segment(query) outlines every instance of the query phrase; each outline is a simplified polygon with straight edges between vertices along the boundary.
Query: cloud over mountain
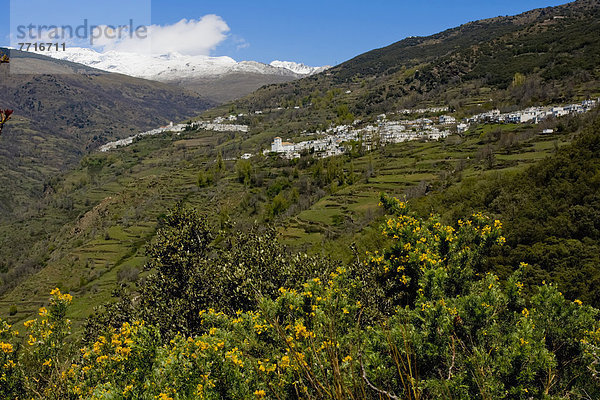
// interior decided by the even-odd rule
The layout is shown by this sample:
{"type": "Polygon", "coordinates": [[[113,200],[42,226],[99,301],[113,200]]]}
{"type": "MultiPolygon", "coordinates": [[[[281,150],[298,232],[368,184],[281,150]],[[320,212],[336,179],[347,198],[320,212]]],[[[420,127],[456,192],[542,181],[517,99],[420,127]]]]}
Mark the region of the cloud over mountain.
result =
{"type": "Polygon", "coordinates": [[[230,28],[224,19],[217,15],[209,14],[197,19],[183,19],[171,25],[151,25],[147,27],[147,35],[128,35],[121,39],[111,39],[104,37],[97,40],[95,44],[105,52],[110,51],[151,54],[160,54],[177,53],[190,56],[203,55],[208,55],[221,43],[227,39],[230,28]]]}

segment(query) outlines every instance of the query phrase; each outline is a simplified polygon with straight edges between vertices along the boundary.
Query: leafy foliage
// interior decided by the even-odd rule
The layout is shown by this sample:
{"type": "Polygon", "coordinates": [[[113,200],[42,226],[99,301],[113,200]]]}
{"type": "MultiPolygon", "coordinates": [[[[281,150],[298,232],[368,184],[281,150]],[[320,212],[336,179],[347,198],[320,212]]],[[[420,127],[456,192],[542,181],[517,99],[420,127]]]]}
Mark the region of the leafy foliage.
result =
{"type": "Polygon", "coordinates": [[[148,253],[150,260],[145,268],[153,272],[146,281],[134,305],[129,296],[124,293],[119,303],[108,306],[106,313],[101,313],[88,322],[88,336],[98,332],[108,325],[117,326],[127,319],[134,318],[145,321],[159,327],[164,337],[171,337],[179,332],[188,334],[203,329],[199,311],[210,307],[229,312],[254,310],[260,298],[276,298],[279,287],[295,288],[311,276],[324,273],[332,268],[331,262],[302,254],[293,254],[277,242],[275,230],[269,228],[263,232],[256,228],[232,236],[224,232],[219,235],[213,233],[204,217],[197,212],[179,205],[167,214],[148,253]]]}
{"type": "Polygon", "coordinates": [[[9,109],[1,110],[0,108],[0,135],[6,122],[10,119],[13,112],[14,111],[9,109]]]}
{"type": "MultiPolygon", "coordinates": [[[[0,134],[1,134],[5,123],[10,119],[11,115],[13,112],[13,110],[7,109],[0,109],[0,134]]],[[[0,53],[0,64],[7,63],[11,62],[10,61],[8,55],[7,55],[0,53]]]]}
{"type": "Polygon", "coordinates": [[[420,210],[436,209],[443,213],[445,220],[455,220],[477,209],[482,209],[501,218],[507,227],[507,246],[494,249],[485,269],[507,276],[512,266],[522,261],[531,264],[530,283],[546,280],[556,282],[570,299],[580,298],[596,306],[600,305],[600,300],[596,289],[599,282],[600,249],[598,245],[600,238],[600,179],[600,119],[595,117],[592,124],[585,129],[572,144],[559,150],[555,154],[519,173],[489,174],[486,179],[470,178],[436,195],[414,201],[420,210]]]}
{"type": "MultiPolygon", "coordinates": [[[[320,277],[295,282],[292,268],[286,268],[287,280],[281,280],[276,270],[269,273],[273,280],[254,293],[253,304],[235,311],[218,303],[226,299],[215,297],[205,303],[211,307],[198,310],[195,324],[182,325],[187,330],[163,335],[164,327],[134,318],[89,341],[71,361],[66,350],[56,353],[56,338],[64,338],[70,329],[63,313],[71,298],[55,290],[48,309],[40,309],[40,319],[28,323],[32,338],[22,351],[2,341],[3,357],[13,360],[0,366],[3,372],[17,378],[21,386],[4,384],[5,396],[17,397],[19,392],[36,398],[209,399],[239,398],[318,399],[422,399],[445,398],[503,399],[600,397],[597,364],[600,346],[598,310],[579,301],[570,302],[552,285],[538,286],[530,299],[525,294],[523,280],[530,268],[524,263],[506,281],[479,272],[491,243],[502,244],[501,225],[480,213],[459,224],[459,230],[442,224],[435,215],[423,221],[410,212],[406,203],[383,196],[382,203],[392,214],[382,229],[393,245],[369,256],[364,263],[337,268],[320,277]],[[37,372],[55,365],[60,373],[47,375],[50,379],[35,379],[36,387],[26,384],[37,372]]],[[[152,251],[156,276],[172,271],[173,277],[155,281],[151,289],[181,296],[190,276],[181,270],[194,266],[192,251],[206,257],[211,237],[199,215],[178,208],[165,218],[165,225],[152,251]]],[[[252,263],[265,266],[261,249],[246,257],[250,247],[234,247],[222,251],[252,270],[252,263]]],[[[162,307],[158,302],[173,305],[168,298],[157,296],[152,306],[162,307]]],[[[4,323],[3,340],[14,341],[9,327],[4,323]]],[[[279,265],[294,265],[289,258],[279,265]]],[[[175,319],[157,323],[180,323],[175,319]]],[[[216,275],[212,282],[222,283],[216,275]]]]}

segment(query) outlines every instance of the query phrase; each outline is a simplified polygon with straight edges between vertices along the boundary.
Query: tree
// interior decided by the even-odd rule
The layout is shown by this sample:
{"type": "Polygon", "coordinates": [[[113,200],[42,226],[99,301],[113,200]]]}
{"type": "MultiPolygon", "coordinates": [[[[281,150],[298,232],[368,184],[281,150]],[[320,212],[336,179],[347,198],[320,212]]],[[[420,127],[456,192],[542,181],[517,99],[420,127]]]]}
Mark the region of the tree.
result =
{"type": "Polygon", "coordinates": [[[252,167],[252,163],[248,160],[243,160],[241,159],[236,162],[235,168],[239,182],[244,184],[249,185],[251,181],[252,167]]]}
{"type": "Polygon", "coordinates": [[[96,315],[88,324],[87,338],[92,338],[102,332],[102,326],[117,328],[124,322],[139,319],[159,327],[163,337],[171,339],[178,331],[187,334],[197,334],[203,330],[200,311],[211,308],[231,313],[241,310],[251,310],[256,308],[260,297],[275,298],[281,286],[300,289],[302,285],[309,277],[327,273],[332,270],[329,261],[299,253],[293,253],[277,242],[277,232],[271,228],[261,232],[257,226],[244,232],[233,232],[222,235],[211,228],[203,215],[194,210],[178,205],[165,216],[161,226],[147,253],[149,260],[145,269],[151,272],[139,294],[135,306],[125,292],[118,293],[123,298],[96,315]]]}
{"type": "Polygon", "coordinates": [[[221,151],[219,151],[217,157],[216,163],[216,167],[215,167],[217,172],[222,172],[225,168],[226,167],[221,151]]]}
{"type": "Polygon", "coordinates": [[[1,134],[5,123],[10,119],[13,112],[13,110],[7,109],[3,110],[0,110],[0,134],[1,134]]]}
{"type": "MultiPolygon", "coordinates": [[[[13,110],[7,109],[3,109],[5,110],[0,109],[0,134],[1,136],[4,125],[10,118],[13,112],[13,110]]],[[[8,56],[4,54],[0,54],[0,65],[4,63],[9,63],[9,58],[8,56]]]]}
{"type": "Polygon", "coordinates": [[[513,87],[517,87],[522,86],[525,82],[526,79],[524,75],[518,72],[516,73],[515,73],[512,81],[512,85],[513,87]]]}

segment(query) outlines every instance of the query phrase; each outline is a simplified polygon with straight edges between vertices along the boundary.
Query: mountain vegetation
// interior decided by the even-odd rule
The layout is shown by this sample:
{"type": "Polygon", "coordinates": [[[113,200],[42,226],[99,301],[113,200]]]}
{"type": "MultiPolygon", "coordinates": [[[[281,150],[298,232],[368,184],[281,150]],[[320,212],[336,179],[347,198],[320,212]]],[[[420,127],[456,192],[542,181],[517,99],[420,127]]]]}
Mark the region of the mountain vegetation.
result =
{"type": "Polygon", "coordinates": [[[165,84],[114,74],[108,74],[95,69],[26,52],[0,49],[10,54],[10,63],[0,64],[0,103],[5,108],[17,110],[9,128],[5,129],[0,145],[0,185],[3,189],[0,195],[0,219],[20,218],[24,205],[31,204],[31,199],[41,199],[50,181],[59,174],[78,164],[84,155],[105,142],[128,136],[136,132],[168,124],[170,120],[177,120],[191,117],[204,110],[212,104],[196,95],[165,84]],[[34,74],[36,70],[56,72],[53,74],[34,74]]]}
{"type": "Polygon", "coordinates": [[[571,145],[563,147],[553,155],[522,171],[499,174],[491,174],[484,180],[469,178],[443,192],[420,200],[422,210],[444,210],[447,220],[454,220],[474,210],[480,210],[501,216],[507,231],[507,245],[497,251],[490,259],[488,268],[498,273],[510,274],[512,270],[511,264],[517,260],[531,263],[532,277],[537,281],[559,282],[562,291],[570,298],[579,298],[595,305],[600,305],[598,294],[600,255],[600,219],[598,197],[600,190],[600,120],[595,115],[591,125],[587,126],[571,145]]]}
{"type": "Polygon", "coordinates": [[[391,246],[368,255],[364,261],[330,270],[315,259],[306,263],[307,255],[288,255],[290,268],[256,268],[252,266],[280,263],[281,252],[269,237],[238,237],[239,243],[219,253],[214,264],[218,271],[206,286],[206,269],[202,268],[216,235],[210,232],[202,215],[179,208],[169,213],[153,244],[148,267],[156,269],[138,299],[126,299],[108,308],[90,340],[79,344],[81,350],[69,351],[70,322],[65,315],[73,297],[54,288],[49,305],[39,310],[39,317],[25,322],[28,339],[21,347],[13,342],[18,334],[2,320],[1,387],[5,398],[37,397],[52,398],[160,398],[164,399],[227,398],[387,399],[408,398],[539,398],[592,397],[600,396],[597,369],[600,345],[598,310],[577,300],[568,302],[553,284],[536,287],[534,296],[524,295],[522,278],[530,272],[524,263],[505,282],[481,270],[491,246],[504,244],[501,222],[478,214],[458,223],[459,229],[441,224],[438,218],[418,219],[404,202],[383,196],[381,200],[389,215],[382,232],[391,239],[391,246]],[[243,251],[256,243],[261,251],[243,251]],[[298,262],[308,268],[292,268],[298,262]]]}
{"type": "Polygon", "coordinates": [[[473,22],[427,37],[411,37],[386,47],[362,54],[323,73],[288,84],[268,86],[235,103],[239,108],[262,110],[288,105],[313,105],[306,108],[306,113],[322,112],[332,121],[336,106],[347,105],[350,111],[360,119],[402,108],[424,107],[428,105],[448,105],[460,115],[472,114],[482,110],[565,102],[580,91],[584,95],[593,95],[593,89],[598,87],[599,44],[595,33],[600,28],[598,3],[594,0],[580,0],[561,6],[534,10],[517,16],[501,17],[473,22]]]}
{"type": "MultiPolygon", "coordinates": [[[[238,115],[237,123],[248,125],[248,132],[216,132],[190,126],[181,135],[168,132],[135,140],[130,146],[102,153],[92,151],[96,145],[128,133],[115,127],[141,127],[134,119],[146,115],[143,123],[163,124],[165,115],[181,115],[206,102],[128,77],[96,75],[90,70],[77,74],[22,77],[21,86],[10,86],[0,105],[17,110],[0,138],[0,151],[10,149],[17,137],[42,154],[55,154],[36,161],[7,153],[7,187],[18,194],[0,203],[0,398],[475,399],[600,398],[600,299],[595,289],[600,278],[600,116],[597,108],[585,114],[550,118],[538,124],[483,123],[439,140],[426,139],[370,148],[360,140],[349,144],[346,154],[322,159],[306,150],[296,160],[263,153],[276,135],[297,142],[337,124],[376,123],[379,113],[394,117],[407,108],[407,118],[436,118],[440,113],[412,110],[434,106],[450,106],[447,113],[460,118],[495,108],[510,112],[530,105],[560,104],[600,97],[598,1],[582,0],[520,15],[473,22],[426,38],[411,38],[365,54],[323,73],[294,82],[269,85],[240,100],[205,111],[202,120],[238,115]],[[72,132],[74,113],[63,103],[27,109],[27,92],[32,99],[45,91],[65,102],[74,91],[88,116],[84,127],[72,132]],[[66,166],[45,171],[32,170],[58,154],[59,138],[74,140],[66,166]],[[106,92],[90,97],[83,84],[116,88],[108,91],[123,116],[105,108],[106,92]],[[50,172],[40,188],[15,178],[30,176],[31,182],[50,172]],[[43,128],[64,127],[44,142],[43,128]],[[182,104],[170,112],[158,113],[167,103],[182,104]],[[44,116],[55,119],[46,125],[34,119],[44,116]]],[[[60,61],[55,68],[80,68],[60,61]]],[[[36,56],[26,62],[50,62],[36,56]]]]}

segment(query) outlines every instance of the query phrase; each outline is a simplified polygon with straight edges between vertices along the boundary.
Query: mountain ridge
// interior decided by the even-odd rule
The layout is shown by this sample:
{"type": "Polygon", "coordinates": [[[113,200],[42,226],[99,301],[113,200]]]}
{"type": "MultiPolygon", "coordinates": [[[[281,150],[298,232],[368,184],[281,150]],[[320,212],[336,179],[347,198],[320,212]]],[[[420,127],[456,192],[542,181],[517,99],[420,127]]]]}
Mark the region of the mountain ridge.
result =
{"type": "Polygon", "coordinates": [[[234,72],[245,72],[260,73],[268,75],[292,75],[305,76],[320,72],[329,67],[311,67],[304,64],[288,61],[274,61],[269,64],[246,60],[238,62],[229,56],[207,56],[203,55],[189,56],[175,52],[159,55],[151,55],[111,51],[101,53],[89,48],[70,47],[63,51],[37,52],[37,53],[61,60],[69,61],[88,66],[104,71],[120,73],[131,76],[159,81],[195,77],[206,77],[223,75],[234,72]]]}
{"type": "Polygon", "coordinates": [[[364,117],[396,109],[411,108],[417,105],[439,105],[440,101],[454,109],[462,109],[472,113],[480,112],[478,108],[502,108],[515,104],[565,102],[576,87],[589,91],[600,78],[600,45],[596,33],[600,28],[600,1],[580,0],[564,5],[533,10],[515,16],[499,17],[470,22],[426,37],[409,37],[382,48],[363,53],[320,74],[310,76],[290,83],[268,86],[234,102],[238,108],[251,110],[282,107],[289,103],[317,104],[330,91],[340,90],[347,95],[336,96],[338,100],[332,108],[344,103],[355,116],[364,117]],[[522,76],[524,80],[517,85],[512,84],[515,76],[522,76]],[[468,102],[469,98],[479,98],[475,103],[468,102]],[[582,79],[590,83],[582,86],[582,79]]]}
{"type": "Polygon", "coordinates": [[[173,83],[186,88],[191,89],[204,96],[215,100],[219,102],[228,101],[247,94],[266,84],[281,83],[316,74],[326,70],[330,66],[318,67],[311,67],[304,64],[286,61],[273,61],[270,65],[254,61],[237,61],[227,56],[214,57],[201,55],[193,56],[184,55],[176,52],[159,55],[150,55],[112,51],[101,53],[89,48],[80,48],[72,47],[62,51],[55,51],[39,53],[54,58],[84,65],[108,72],[119,73],[130,76],[167,83],[173,83]],[[240,83],[240,79],[245,77],[248,81],[245,85],[240,83]],[[216,88],[221,86],[222,90],[216,88]]]}

